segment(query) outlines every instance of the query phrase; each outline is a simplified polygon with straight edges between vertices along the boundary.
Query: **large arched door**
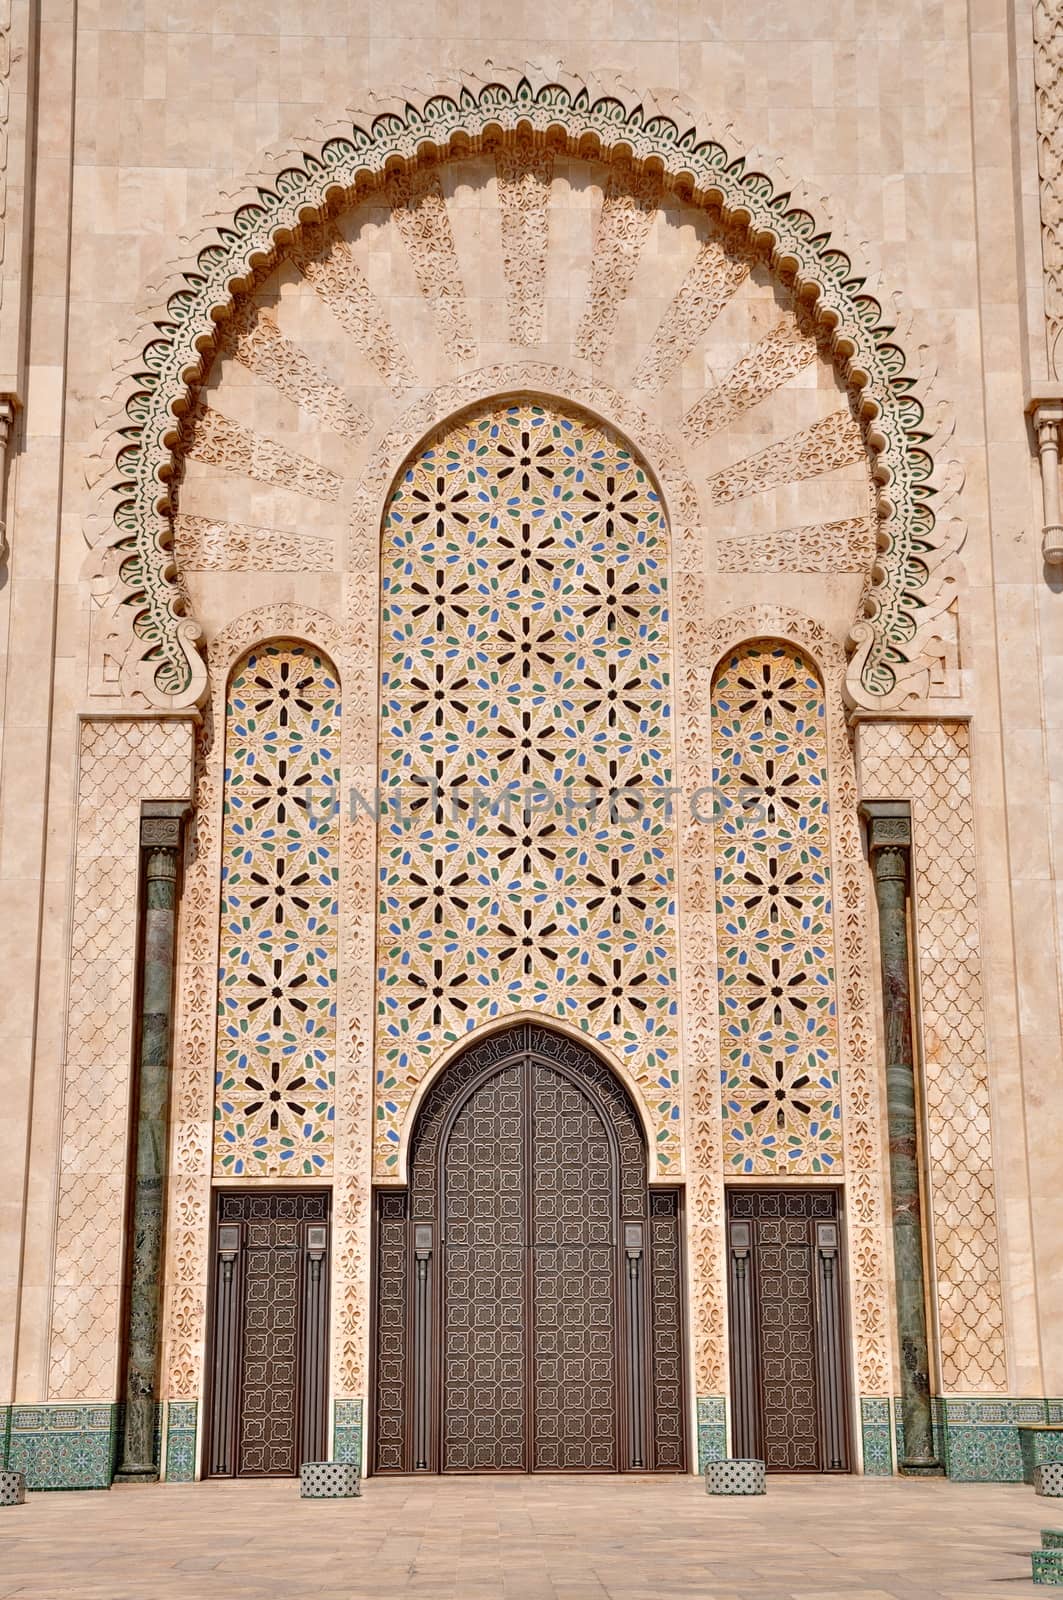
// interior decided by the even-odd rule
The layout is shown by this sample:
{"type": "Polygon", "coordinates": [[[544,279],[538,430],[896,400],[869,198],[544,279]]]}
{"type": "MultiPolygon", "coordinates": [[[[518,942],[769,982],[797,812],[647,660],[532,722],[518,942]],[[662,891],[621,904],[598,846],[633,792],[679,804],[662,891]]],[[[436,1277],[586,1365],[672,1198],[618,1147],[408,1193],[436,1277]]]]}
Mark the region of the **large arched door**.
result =
{"type": "Polygon", "coordinates": [[[544,1027],[515,1026],[477,1043],[451,1066],[426,1097],[413,1138],[409,1191],[380,1191],[377,1223],[375,1471],[470,1472],[681,1470],[685,1467],[678,1192],[646,1189],[646,1151],[638,1119],[621,1085],[592,1052],[544,1027]]]}

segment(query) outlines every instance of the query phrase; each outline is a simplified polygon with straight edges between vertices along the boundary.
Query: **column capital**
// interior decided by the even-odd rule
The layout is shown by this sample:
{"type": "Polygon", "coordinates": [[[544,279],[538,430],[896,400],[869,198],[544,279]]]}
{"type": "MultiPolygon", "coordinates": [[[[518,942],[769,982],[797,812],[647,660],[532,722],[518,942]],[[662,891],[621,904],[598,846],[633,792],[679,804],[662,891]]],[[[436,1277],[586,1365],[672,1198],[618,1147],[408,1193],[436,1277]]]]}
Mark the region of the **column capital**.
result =
{"type": "Polygon", "coordinates": [[[184,822],[191,812],[188,802],[176,801],[141,802],[140,846],[154,851],[161,850],[179,851],[181,847],[184,822]]]}
{"type": "Polygon", "coordinates": [[[869,851],[873,852],[887,848],[910,850],[912,841],[911,828],[911,809],[908,801],[860,801],[859,812],[867,827],[869,851]]]}

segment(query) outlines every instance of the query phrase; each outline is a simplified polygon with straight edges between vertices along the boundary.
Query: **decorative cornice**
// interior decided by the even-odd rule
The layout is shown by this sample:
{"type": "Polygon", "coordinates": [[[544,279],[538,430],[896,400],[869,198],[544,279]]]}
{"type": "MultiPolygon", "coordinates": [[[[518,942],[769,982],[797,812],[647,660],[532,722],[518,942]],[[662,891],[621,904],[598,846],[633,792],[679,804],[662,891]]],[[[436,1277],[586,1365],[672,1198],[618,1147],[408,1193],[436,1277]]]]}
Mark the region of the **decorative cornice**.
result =
{"type": "Polygon", "coordinates": [[[109,445],[101,452],[105,523],[92,564],[102,609],[93,666],[95,692],[123,694],[155,706],[186,707],[202,701],[208,686],[198,624],[186,615],[171,548],[169,488],[181,416],[214,357],[217,319],[308,220],[345,203],[418,158],[458,158],[521,133],[554,140],[577,156],[621,159],[661,169],[663,181],[693,204],[716,205],[746,229],[776,271],[793,275],[798,293],[812,299],[839,368],[860,395],[860,414],[878,488],[883,530],[861,616],[852,626],[847,692],[854,705],[897,706],[927,693],[931,660],[939,656],[953,590],[943,562],[963,541],[959,522],[941,526],[940,507],[959,485],[937,469],[936,455],[952,428],[927,414],[928,372],[912,362],[911,351],[921,348],[898,319],[894,298],[872,282],[821,198],[786,180],[774,161],[706,133],[704,118],[675,99],[660,104],[617,83],[590,84],[568,77],[500,73],[488,80],[466,80],[449,92],[397,98],[364,117],[324,130],[276,158],[270,170],[235,196],[191,257],[168,277],[141,328],[119,387],[109,445]]]}

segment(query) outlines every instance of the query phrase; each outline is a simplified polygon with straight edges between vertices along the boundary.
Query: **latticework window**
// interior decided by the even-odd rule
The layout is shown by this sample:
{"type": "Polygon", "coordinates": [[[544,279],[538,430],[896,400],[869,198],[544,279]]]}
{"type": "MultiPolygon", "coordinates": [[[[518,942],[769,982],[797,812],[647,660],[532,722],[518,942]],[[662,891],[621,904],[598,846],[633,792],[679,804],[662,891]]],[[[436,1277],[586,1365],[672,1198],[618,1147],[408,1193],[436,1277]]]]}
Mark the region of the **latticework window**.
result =
{"type": "Polygon", "coordinates": [[[716,673],[712,703],[722,1095],[725,1164],[738,1172],[810,1174],[841,1171],[841,1147],[837,1015],[830,852],[828,764],[824,691],[817,671],[799,649],[781,642],[759,640],[732,651],[716,673]]]}
{"type": "Polygon", "coordinates": [[[614,434],[582,417],[523,400],[465,416],[424,448],[403,474],[387,509],[383,545],[380,876],[378,935],[378,1161],[394,1167],[406,1107],[432,1061],[446,1045],[491,1020],[523,1009],[562,1019],[609,1046],[639,1085],[656,1128],[659,1164],[678,1159],[679,1077],[676,1049],[674,849],[666,522],[656,487],[644,466],[614,434]]]}
{"type": "Polygon", "coordinates": [[[323,1175],[332,1167],[339,857],[339,686],[334,669],[324,656],[303,643],[275,642],[253,649],[233,671],[226,706],[215,1115],[215,1171],[220,1175],[323,1175]]]}

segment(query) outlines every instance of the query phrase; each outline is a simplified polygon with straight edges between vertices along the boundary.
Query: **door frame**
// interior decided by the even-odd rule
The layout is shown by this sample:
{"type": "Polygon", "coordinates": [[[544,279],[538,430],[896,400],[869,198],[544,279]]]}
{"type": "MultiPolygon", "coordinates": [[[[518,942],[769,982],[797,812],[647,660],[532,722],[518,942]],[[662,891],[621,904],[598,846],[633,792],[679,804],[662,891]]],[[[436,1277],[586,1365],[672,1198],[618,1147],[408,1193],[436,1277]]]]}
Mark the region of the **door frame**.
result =
{"type": "MultiPolygon", "coordinates": [[[[244,1225],[224,1222],[219,1215],[223,1196],[270,1198],[286,1195],[324,1198],[326,1205],[324,1249],[317,1262],[317,1319],[319,1326],[319,1346],[313,1367],[308,1366],[307,1329],[308,1306],[305,1288],[300,1292],[296,1384],[296,1453],[301,1459],[308,1430],[316,1422],[317,1435],[323,1443],[322,1459],[328,1450],[329,1428],[328,1406],[329,1388],[331,1256],[333,1210],[331,1186],[320,1184],[264,1184],[260,1186],[242,1183],[211,1186],[207,1299],[204,1398],[198,1456],[200,1478],[239,1480],[239,1411],[243,1372],[242,1341],[236,1344],[229,1367],[228,1400],[231,1462],[229,1471],[213,1469],[212,1460],[218,1391],[216,1365],[220,1333],[218,1310],[218,1276],[223,1267],[223,1253],[219,1248],[219,1227],[244,1225]],[[317,1395],[310,1398],[307,1393],[308,1380],[313,1380],[317,1395]],[[306,1414],[313,1405],[318,1414],[312,1423],[306,1414]]],[[[232,1264],[237,1307],[245,1305],[246,1273],[246,1248],[242,1239],[232,1264]]],[[[299,1459],[290,1477],[299,1477],[299,1459]]],[[[249,1480],[266,1476],[247,1474],[249,1480]]]]}
{"type": "MultiPolygon", "coordinates": [[[[384,1475],[441,1473],[443,1386],[441,1366],[444,1304],[443,1178],[448,1135],[463,1104],[508,1061],[524,1057],[557,1072],[585,1094],[602,1115],[613,1158],[614,1277],[616,1346],[616,1473],[687,1472],[692,1438],[688,1413],[688,1296],[686,1275],[683,1184],[648,1184],[645,1129],[627,1086],[591,1044],[539,1020],[515,1020],[472,1039],[450,1059],[418,1106],[405,1185],[381,1184],[374,1188],[372,1247],[370,1424],[370,1471],[384,1475]],[[629,1401],[634,1392],[627,1293],[629,1252],[639,1260],[641,1375],[642,1465],[630,1465],[634,1416],[629,1401]],[[422,1112],[437,1120],[431,1135],[437,1146],[428,1158],[434,1171],[435,1203],[432,1219],[417,1214],[415,1161],[422,1112]],[[641,1213],[637,1219],[623,1215],[623,1174],[632,1164],[632,1153],[621,1148],[637,1138],[641,1213]],[[655,1326],[655,1287],[671,1283],[675,1301],[674,1351],[668,1352],[668,1322],[655,1326]],[[429,1320],[431,1349],[417,1376],[411,1351],[417,1335],[418,1258],[422,1261],[420,1316],[429,1320]],[[403,1375],[389,1418],[386,1462],[382,1462],[382,1397],[398,1380],[381,1378],[384,1359],[403,1375]],[[453,1072],[485,1045],[491,1047],[447,1098],[443,1086],[453,1072]],[[386,1293],[389,1336],[397,1333],[396,1313],[402,1317],[401,1334],[385,1357],[382,1347],[382,1303],[386,1293]],[[670,1352],[674,1360],[675,1407],[660,1393],[670,1352]],[[424,1466],[414,1463],[415,1410],[420,1421],[424,1466]],[[570,1061],[541,1047],[540,1035],[577,1055],[570,1061]],[[580,1073],[580,1057],[600,1071],[607,1088],[580,1073]],[[675,1430],[658,1429],[658,1419],[675,1409],[675,1430]],[[402,1284],[396,1281],[400,1253],[405,1262],[402,1284]],[[501,1035],[510,1041],[505,1055],[498,1048],[501,1035]],[[385,1285],[385,1248],[392,1261],[385,1285]],[[385,1223],[390,1227],[387,1246],[380,1236],[385,1223]],[[638,1241],[626,1231],[639,1222],[638,1241]],[[444,1103],[435,1113],[432,1100],[438,1096],[444,1103]],[[674,1267],[664,1253],[674,1247],[674,1267]]],[[[530,1440],[526,1467],[504,1472],[519,1475],[535,1471],[530,1440]]],[[[607,1469],[566,1468],[570,1475],[607,1469]]],[[[530,1342],[526,1370],[533,1383],[530,1342]]]]}
{"type": "MultiPolygon", "coordinates": [[[[736,1386],[743,1355],[738,1346],[739,1333],[735,1308],[731,1232],[732,1219],[730,1206],[732,1194],[830,1193],[835,1201],[835,1218],[822,1220],[822,1225],[834,1225],[835,1235],[830,1255],[835,1276],[834,1307],[837,1323],[834,1343],[837,1353],[832,1385],[825,1330],[825,1312],[820,1250],[813,1232],[813,1323],[815,1342],[818,1448],[825,1455],[830,1431],[831,1397],[836,1416],[836,1434],[842,1443],[846,1458],[844,1465],[789,1469],[802,1476],[845,1476],[858,1471],[852,1384],[854,1357],[849,1300],[850,1296],[846,1226],[845,1187],[840,1183],[816,1183],[797,1178],[787,1181],[725,1182],[724,1205],[729,1377],[728,1390],[733,1449],[738,1450],[736,1386]]],[[[761,1381],[751,1384],[756,1433],[763,1447],[765,1420],[759,1317],[748,1331],[755,1348],[750,1374],[761,1381]]],[[[756,1254],[755,1236],[751,1243],[751,1253],[756,1254]]],[[[809,1218],[814,1231],[818,1220],[809,1218]]]]}

